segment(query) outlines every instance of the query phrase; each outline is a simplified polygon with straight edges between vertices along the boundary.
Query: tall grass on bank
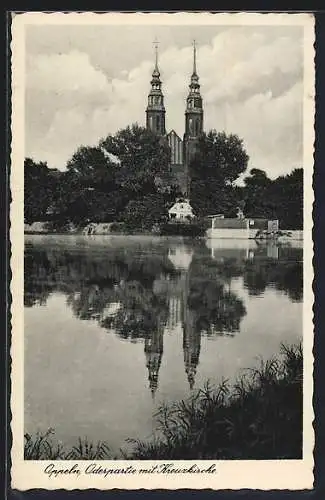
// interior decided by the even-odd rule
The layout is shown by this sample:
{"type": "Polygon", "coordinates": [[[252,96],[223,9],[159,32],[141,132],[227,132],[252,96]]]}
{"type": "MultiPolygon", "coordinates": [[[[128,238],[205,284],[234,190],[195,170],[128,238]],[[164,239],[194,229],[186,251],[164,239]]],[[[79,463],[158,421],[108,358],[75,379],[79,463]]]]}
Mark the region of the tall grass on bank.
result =
{"type": "Polygon", "coordinates": [[[190,398],[170,405],[162,405],[157,412],[157,433],[152,441],[133,440],[133,448],[132,459],[249,459],[302,458],[302,393],[303,359],[301,346],[289,346],[281,345],[282,359],[274,358],[265,362],[261,360],[259,368],[247,369],[231,387],[226,380],[214,388],[209,383],[190,398]]]}
{"type": "MultiPolygon", "coordinates": [[[[123,459],[174,459],[297,459],[302,457],[303,380],[303,357],[301,345],[286,346],[282,344],[280,357],[260,362],[260,367],[245,370],[232,386],[225,380],[215,387],[208,383],[189,398],[172,404],[162,404],[156,413],[157,429],[151,440],[145,441],[130,438],[131,451],[123,451],[123,459]]],[[[90,454],[85,447],[75,447],[67,452],[48,443],[50,436],[45,435],[40,443],[40,437],[30,438],[25,441],[25,459],[54,459],[55,455],[62,459],[112,459],[108,446],[104,443],[98,443],[97,447],[92,446],[90,454]]]]}
{"type": "Polygon", "coordinates": [[[83,439],[79,438],[78,443],[70,449],[66,450],[62,443],[56,443],[53,441],[54,429],[50,428],[45,433],[38,433],[33,437],[27,433],[25,434],[24,455],[24,460],[98,460],[111,459],[115,458],[111,454],[109,448],[105,442],[99,441],[95,445],[86,438],[83,439]]]}

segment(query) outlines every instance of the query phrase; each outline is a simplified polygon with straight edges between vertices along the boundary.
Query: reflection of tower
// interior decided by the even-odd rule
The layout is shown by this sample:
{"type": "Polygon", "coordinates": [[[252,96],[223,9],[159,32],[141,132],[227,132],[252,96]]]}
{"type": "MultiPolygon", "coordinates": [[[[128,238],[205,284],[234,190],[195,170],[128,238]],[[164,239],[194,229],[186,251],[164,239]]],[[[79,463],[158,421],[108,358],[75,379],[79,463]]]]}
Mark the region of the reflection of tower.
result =
{"type": "Polygon", "coordinates": [[[169,328],[181,323],[183,332],[183,349],[185,370],[191,391],[194,386],[197,367],[199,362],[201,338],[201,333],[196,328],[196,321],[195,312],[190,309],[188,305],[189,289],[189,270],[193,256],[193,250],[185,246],[179,246],[169,249],[168,257],[176,269],[180,271],[180,275],[175,283],[169,305],[169,328]]]}
{"type": "Polygon", "coordinates": [[[184,304],[183,336],[183,345],[184,361],[185,369],[190,387],[191,391],[193,389],[195,381],[195,377],[199,361],[201,341],[201,332],[195,328],[195,317],[193,312],[189,310],[187,304],[184,304]]]}
{"type": "Polygon", "coordinates": [[[153,399],[158,387],[158,378],[159,370],[161,363],[163,352],[163,340],[164,328],[162,324],[161,326],[158,318],[158,328],[154,329],[150,336],[146,337],[145,342],[145,346],[146,366],[148,370],[148,374],[149,386],[153,399]]]}
{"type": "Polygon", "coordinates": [[[189,291],[189,273],[187,272],[183,281],[182,298],[182,315],[183,337],[183,352],[185,369],[190,388],[192,390],[194,386],[197,368],[199,361],[201,341],[201,332],[196,329],[195,312],[190,309],[188,305],[189,291]]]}
{"type": "Polygon", "coordinates": [[[169,300],[169,315],[167,324],[168,328],[172,329],[176,327],[179,322],[180,324],[181,318],[181,302],[179,297],[177,297],[171,296],[169,300]]]}
{"type": "Polygon", "coordinates": [[[176,269],[181,272],[179,277],[175,280],[174,279],[171,287],[170,285],[169,304],[169,309],[168,328],[174,328],[178,324],[182,322],[183,316],[183,303],[184,287],[188,272],[193,256],[193,250],[183,245],[179,245],[174,247],[170,247],[168,253],[168,257],[176,269]]]}
{"type": "Polygon", "coordinates": [[[279,248],[277,244],[273,242],[270,242],[267,246],[267,257],[276,260],[278,260],[279,256],[279,248]]]}

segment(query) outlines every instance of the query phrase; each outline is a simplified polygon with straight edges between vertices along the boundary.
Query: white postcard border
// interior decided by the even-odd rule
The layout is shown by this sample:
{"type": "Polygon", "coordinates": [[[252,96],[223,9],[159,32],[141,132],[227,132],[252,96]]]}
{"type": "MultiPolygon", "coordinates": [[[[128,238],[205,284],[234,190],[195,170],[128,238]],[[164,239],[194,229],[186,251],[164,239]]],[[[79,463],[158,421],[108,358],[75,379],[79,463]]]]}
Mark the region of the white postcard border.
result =
{"type": "MultiPolygon", "coordinates": [[[[12,143],[10,184],[12,200],[10,210],[11,269],[12,273],[11,288],[12,337],[11,342],[11,407],[12,417],[11,428],[12,434],[11,467],[12,488],[22,490],[33,488],[58,489],[84,489],[95,488],[106,490],[115,488],[128,489],[179,489],[183,488],[198,489],[285,489],[296,490],[313,488],[313,465],[314,433],[312,424],[314,417],[312,402],[313,386],[313,275],[312,206],[314,198],[312,184],[314,141],[315,82],[314,77],[314,19],[312,14],[301,13],[287,14],[237,13],[138,13],[129,14],[119,13],[96,14],[91,12],[75,13],[33,13],[13,14],[11,47],[12,55],[12,143]],[[96,24],[101,25],[136,24],[211,25],[298,25],[304,27],[304,255],[304,294],[303,317],[304,385],[303,460],[234,461],[174,461],[174,468],[185,468],[194,463],[203,469],[215,464],[216,472],[204,474],[181,473],[177,474],[124,474],[94,475],[85,473],[85,468],[91,464],[87,461],[67,461],[53,462],[56,468],[67,469],[77,463],[81,471],[81,475],[63,474],[51,478],[43,471],[50,462],[40,461],[24,461],[23,454],[24,431],[23,426],[24,391],[23,386],[24,377],[23,294],[24,281],[23,268],[24,234],[23,215],[24,179],[23,174],[24,150],[25,34],[25,26],[29,24],[96,24]]],[[[137,470],[168,461],[95,461],[104,468],[119,468],[132,464],[137,470]]]]}

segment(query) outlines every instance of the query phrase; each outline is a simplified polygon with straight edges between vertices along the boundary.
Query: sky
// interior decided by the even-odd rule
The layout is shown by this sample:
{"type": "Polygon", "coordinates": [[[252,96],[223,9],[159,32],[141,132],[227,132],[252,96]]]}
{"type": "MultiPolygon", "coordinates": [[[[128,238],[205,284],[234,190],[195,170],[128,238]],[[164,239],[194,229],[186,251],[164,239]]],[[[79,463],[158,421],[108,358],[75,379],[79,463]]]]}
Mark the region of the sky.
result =
{"type": "Polygon", "coordinates": [[[103,138],[132,123],[145,124],[145,111],[154,61],[153,41],[157,38],[159,42],[159,65],[165,99],[167,131],[173,129],[183,137],[185,104],[192,69],[193,39],[197,42],[197,70],[199,75],[204,108],[204,128],[238,134],[250,158],[248,168],[264,169],[271,178],[289,173],[294,168],[302,167],[303,77],[303,28],[299,26],[173,26],[163,25],[129,26],[27,25],[25,35],[26,52],[25,67],[25,155],[37,161],[46,161],[50,167],[64,170],[67,162],[80,146],[95,145],[103,138]]]}

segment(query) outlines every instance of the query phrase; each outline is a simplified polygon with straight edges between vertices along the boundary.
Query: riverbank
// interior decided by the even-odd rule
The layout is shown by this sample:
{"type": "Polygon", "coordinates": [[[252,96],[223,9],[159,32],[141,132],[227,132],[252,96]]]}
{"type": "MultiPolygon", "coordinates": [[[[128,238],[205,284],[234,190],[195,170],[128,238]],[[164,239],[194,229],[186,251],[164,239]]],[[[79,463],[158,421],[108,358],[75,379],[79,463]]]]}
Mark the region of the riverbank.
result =
{"type": "MultiPolygon", "coordinates": [[[[78,227],[72,224],[59,227],[55,227],[47,222],[35,222],[31,224],[24,224],[24,234],[64,234],[87,235],[99,235],[103,236],[108,235],[163,235],[174,236],[172,235],[199,237],[205,237],[209,239],[237,239],[238,235],[230,230],[224,230],[222,237],[214,237],[210,229],[203,233],[195,227],[185,227],[186,230],[179,234],[178,228],[177,224],[171,225],[168,231],[166,229],[167,225],[162,226],[162,232],[157,227],[152,231],[141,231],[137,230],[131,231],[126,231],[121,223],[90,223],[82,227],[78,227]]],[[[303,230],[281,230],[276,240],[279,243],[290,243],[290,241],[298,241],[303,242],[303,230]]]]}
{"type": "Polygon", "coordinates": [[[82,234],[86,235],[90,234],[105,235],[109,235],[113,234],[112,225],[114,230],[115,223],[90,223],[86,225],[79,227],[71,223],[64,225],[58,226],[48,222],[34,222],[30,224],[24,224],[24,234],[82,234]]]}
{"type": "Polygon", "coordinates": [[[290,346],[281,345],[279,356],[260,363],[256,368],[247,369],[232,386],[223,381],[216,387],[207,384],[187,399],[171,404],[164,404],[158,410],[155,416],[157,424],[156,432],[148,442],[135,439],[128,440],[127,449],[120,458],[111,453],[108,442],[102,441],[95,444],[80,438],[74,447],[67,449],[55,439],[54,431],[50,429],[45,433],[32,436],[25,433],[24,456],[26,460],[77,460],[112,459],[123,458],[128,460],[203,459],[299,459],[302,455],[303,379],[303,357],[301,344],[290,346]]]}

